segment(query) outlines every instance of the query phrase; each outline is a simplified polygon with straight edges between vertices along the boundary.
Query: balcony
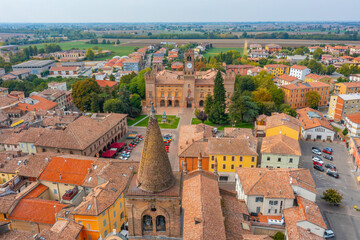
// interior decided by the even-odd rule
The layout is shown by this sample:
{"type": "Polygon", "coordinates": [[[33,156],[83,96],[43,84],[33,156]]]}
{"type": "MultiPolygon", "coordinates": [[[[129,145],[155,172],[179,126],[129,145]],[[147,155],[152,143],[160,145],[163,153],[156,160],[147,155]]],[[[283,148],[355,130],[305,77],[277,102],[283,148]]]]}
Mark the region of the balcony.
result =
{"type": "Polygon", "coordinates": [[[80,204],[83,198],[84,196],[85,198],[85,191],[82,189],[80,190],[76,188],[68,190],[68,191],[62,196],[61,203],[67,204],[71,204],[76,206],[80,204]]]}

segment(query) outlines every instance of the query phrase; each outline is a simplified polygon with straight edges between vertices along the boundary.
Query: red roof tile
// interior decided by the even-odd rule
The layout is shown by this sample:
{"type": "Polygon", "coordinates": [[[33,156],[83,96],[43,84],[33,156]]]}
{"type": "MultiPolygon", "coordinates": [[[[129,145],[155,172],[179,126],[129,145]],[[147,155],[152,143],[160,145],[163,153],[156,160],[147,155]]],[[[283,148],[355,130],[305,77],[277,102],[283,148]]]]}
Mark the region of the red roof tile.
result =
{"type": "Polygon", "coordinates": [[[96,81],[101,88],[103,88],[107,86],[111,88],[112,87],[116,85],[118,83],[114,81],[104,80],[96,80],[96,81]]]}
{"type": "Polygon", "coordinates": [[[20,102],[17,106],[18,109],[26,111],[42,110],[47,111],[52,109],[56,107],[58,104],[36,95],[35,95],[31,97],[33,99],[39,101],[39,102],[33,105],[25,103],[26,102],[20,102]]]}
{"type": "Polygon", "coordinates": [[[39,223],[50,224],[54,224],[56,220],[55,217],[55,212],[58,212],[64,207],[68,205],[58,203],[58,202],[54,201],[39,199],[32,199],[26,198],[21,200],[10,215],[9,219],[26,221],[39,223]]]}
{"type": "Polygon", "coordinates": [[[48,187],[44,185],[40,184],[39,185],[23,198],[23,199],[32,198],[36,198],[48,189],[48,187]]]}
{"type": "Polygon", "coordinates": [[[308,67],[304,66],[298,65],[295,65],[291,66],[291,68],[300,70],[304,70],[308,67]]]}
{"type": "Polygon", "coordinates": [[[88,169],[91,168],[91,164],[95,161],[87,160],[77,159],[61,157],[53,157],[41,175],[40,174],[39,180],[43,180],[46,181],[63,183],[77,185],[81,185],[83,182],[88,172],[88,169]]]}

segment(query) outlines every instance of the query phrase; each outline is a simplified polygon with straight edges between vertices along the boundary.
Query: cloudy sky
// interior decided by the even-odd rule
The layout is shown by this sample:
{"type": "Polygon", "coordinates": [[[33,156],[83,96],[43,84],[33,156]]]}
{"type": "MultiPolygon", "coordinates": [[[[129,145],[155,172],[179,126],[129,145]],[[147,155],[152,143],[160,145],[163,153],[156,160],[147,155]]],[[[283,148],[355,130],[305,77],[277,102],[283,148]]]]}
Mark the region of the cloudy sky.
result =
{"type": "Polygon", "coordinates": [[[360,0],[248,0],[182,0],[178,1],[168,0],[0,0],[0,22],[112,22],[227,22],[231,21],[236,22],[265,21],[360,21],[360,0]]]}

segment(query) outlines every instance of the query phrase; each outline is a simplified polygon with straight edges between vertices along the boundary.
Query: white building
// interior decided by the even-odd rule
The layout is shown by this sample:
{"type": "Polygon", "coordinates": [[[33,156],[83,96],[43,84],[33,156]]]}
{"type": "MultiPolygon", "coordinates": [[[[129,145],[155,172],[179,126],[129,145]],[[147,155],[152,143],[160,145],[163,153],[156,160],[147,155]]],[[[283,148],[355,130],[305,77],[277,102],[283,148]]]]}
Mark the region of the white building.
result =
{"type": "Polygon", "coordinates": [[[238,199],[245,200],[249,213],[262,213],[262,215],[274,215],[281,216],[284,209],[294,207],[294,201],[296,196],[300,196],[310,201],[314,202],[316,198],[316,186],[308,169],[286,169],[250,168],[238,168],[236,173],[236,191],[238,199]]]}
{"type": "Polygon", "coordinates": [[[77,76],[79,73],[80,68],[75,66],[71,66],[69,67],[51,67],[50,71],[50,75],[57,76],[77,76]]]}
{"type": "Polygon", "coordinates": [[[48,84],[48,88],[58,90],[67,91],[67,87],[66,82],[51,82],[49,83],[48,84]]]}
{"type": "Polygon", "coordinates": [[[350,75],[349,79],[351,83],[352,82],[360,82],[360,74],[352,74],[354,75],[350,75]]]}
{"type": "Polygon", "coordinates": [[[306,108],[299,109],[297,110],[298,116],[298,118],[302,126],[302,130],[301,134],[304,139],[309,140],[310,140],[333,141],[335,136],[336,131],[334,129],[327,119],[325,119],[323,115],[320,112],[308,107],[306,108]]]}
{"type": "Polygon", "coordinates": [[[305,76],[311,73],[311,70],[305,66],[295,65],[294,65],[290,68],[290,72],[289,75],[297,78],[303,81],[305,80],[305,76]]]}
{"type": "Polygon", "coordinates": [[[344,125],[348,130],[350,135],[353,136],[360,136],[360,113],[355,113],[351,114],[347,114],[345,117],[344,121],[344,125]]]}
{"type": "Polygon", "coordinates": [[[0,77],[4,75],[5,75],[5,69],[4,68],[0,68],[0,77]]]}

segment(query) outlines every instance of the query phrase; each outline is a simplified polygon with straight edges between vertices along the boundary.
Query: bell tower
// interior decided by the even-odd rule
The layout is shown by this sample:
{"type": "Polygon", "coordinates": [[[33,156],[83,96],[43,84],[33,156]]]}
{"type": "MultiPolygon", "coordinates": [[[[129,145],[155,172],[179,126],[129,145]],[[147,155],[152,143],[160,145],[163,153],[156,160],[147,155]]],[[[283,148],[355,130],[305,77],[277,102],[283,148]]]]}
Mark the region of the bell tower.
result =
{"type": "Polygon", "coordinates": [[[195,64],[194,51],[192,50],[186,50],[184,54],[184,58],[185,62],[184,71],[185,75],[193,75],[195,70],[194,66],[195,64]]]}

